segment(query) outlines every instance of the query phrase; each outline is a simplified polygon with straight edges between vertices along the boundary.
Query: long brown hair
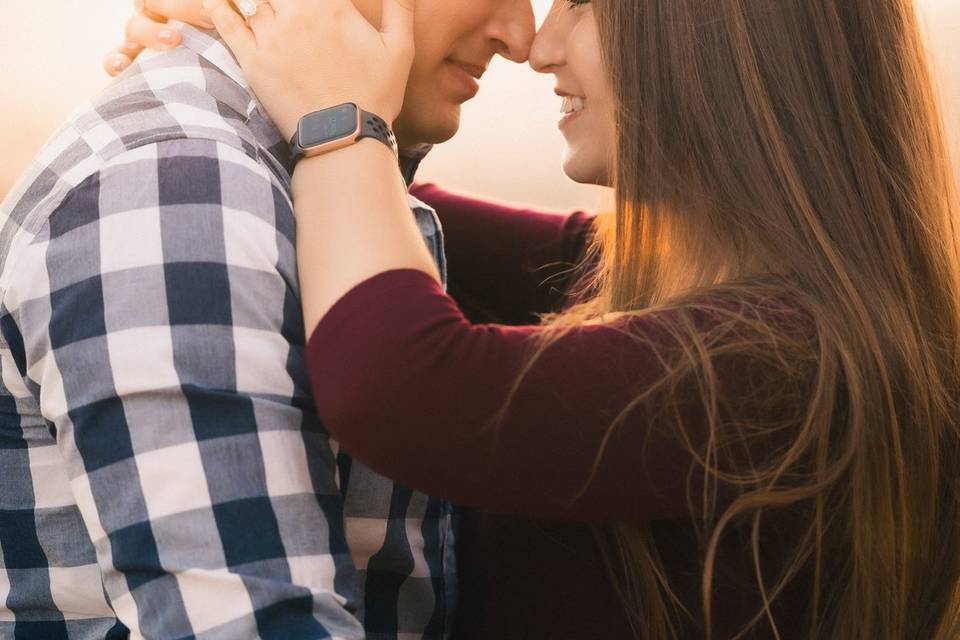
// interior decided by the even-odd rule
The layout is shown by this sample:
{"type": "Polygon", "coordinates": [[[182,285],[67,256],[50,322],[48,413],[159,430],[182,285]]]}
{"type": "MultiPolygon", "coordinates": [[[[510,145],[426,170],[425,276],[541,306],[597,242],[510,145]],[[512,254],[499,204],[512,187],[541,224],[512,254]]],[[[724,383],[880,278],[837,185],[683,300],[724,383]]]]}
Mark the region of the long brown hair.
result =
{"type": "MultiPolygon", "coordinates": [[[[609,314],[650,315],[658,309],[684,310],[708,292],[738,301],[729,326],[749,327],[756,339],[735,341],[739,355],[777,364],[785,378],[806,381],[800,415],[782,415],[782,424],[749,424],[751,416],[740,416],[735,428],[718,417],[724,388],[712,365],[731,344],[674,325],[686,348],[661,355],[670,372],[664,390],[693,379],[709,418],[707,445],[688,443],[705,484],[690,512],[701,532],[703,610],[689,611],[670,588],[650,527],[624,524],[605,528],[609,562],[639,638],[661,639],[677,635],[682,616],[697,618],[710,636],[719,547],[731,529],[746,531],[751,578],[763,604],[741,633],[743,637],[762,627],[777,638],[776,598],[802,573],[809,577],[808,637],[887,640],[958,637],[960,554],[960,241],[954,185],[937,103],[912,0],[594,0],[594,7],[615,103],[619,142],[612,163],[617,207],[602,218],[586,263],[599,263],[582,281],[578,301],[563,312],[544,316],[544,341],[530,365],[557,339],[584,322],[608,321],[609,314]],[[790,557],[779,559],[774,576],[761,563],[764,516],[786,510],[802,513],[790,557]],[[724,464],[724,451],[736,440],[790,433],[788,441],[745,468],[724,464]],[[794,301],[815,328],[806,338],[767,321],[766,302],[778,294],[794,301]],[[735,497],[718,509],[716,495],[732,490],[735,497]]],[[[629,406],[609,428],[617,430],[629,406]]]]}

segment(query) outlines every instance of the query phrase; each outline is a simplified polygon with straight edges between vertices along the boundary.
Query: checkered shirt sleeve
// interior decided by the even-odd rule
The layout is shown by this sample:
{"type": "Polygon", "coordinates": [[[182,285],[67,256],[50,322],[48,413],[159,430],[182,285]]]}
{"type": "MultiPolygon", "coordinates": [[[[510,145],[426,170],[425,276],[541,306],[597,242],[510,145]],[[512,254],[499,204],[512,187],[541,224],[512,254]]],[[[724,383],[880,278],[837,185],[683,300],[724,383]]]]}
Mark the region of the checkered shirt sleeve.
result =
{"type": "Polygon", "coordinates": [[[303,363],[304,336],[297,290],[291,201],[268,170],[232,146],[206,140],[176,138],[121,153],[71,191],[33,240],[16,253],[16,281],[4,292],[5,338],[66,463],[69,486],[94,549],[110,606],[135,638],[363,638],[363,631],[354,614],[359,581],[345,541],[342,497],[335,479],[336,457],[311,404],[303,363]]]}

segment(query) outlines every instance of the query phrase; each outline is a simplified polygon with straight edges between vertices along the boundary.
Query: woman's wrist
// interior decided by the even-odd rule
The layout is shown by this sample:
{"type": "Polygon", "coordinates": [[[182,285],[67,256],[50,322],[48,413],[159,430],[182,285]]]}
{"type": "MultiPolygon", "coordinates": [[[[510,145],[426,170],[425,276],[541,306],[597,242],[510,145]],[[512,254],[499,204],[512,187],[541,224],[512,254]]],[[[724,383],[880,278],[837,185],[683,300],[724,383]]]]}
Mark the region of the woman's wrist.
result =
{"type": "Polygon", "coordinates": [[[323,155],[304,159],[295,169],[292,182],[299,270],[306,327],[309,332],[340,297],[358,284],[381,272],[405,268],[418,269],[439,280],[440,276],[407,202],[406,188],[395,156],[385,145],[374,139],[362,139],[355,144],[323,155]]]}
{"type": "MultiPolygon", "coordinates": [[[[314,193],[321,185],[336,192],[342,192],[351,189],[363,189],[366,184],[371,188],[375,185],[381,185],[395,179],[398,183],[398,188],[403,188],[403,178],[394,152],[379,140],[368,138],[363,138],[353,144],[340,149],[316,156],[302,158],[295,166],[293,175],[292,188],[294,201],[305,188],[314,193]]],[[[329,193],[328,197],[335,197],[335,193],[329,193]]]]}
{"type": "Polygon", "coordinates": [[[392,149],[381,141],[370,137],[364,137],[353,143],[342,148],[315,156],[304,156],[297,164],[294,169],[294,177],[306,167],[317,167],[310,170],[331,170],[342,169],[344,165],[353,165],[358,163],[362,166],[366,162],[381,162],[386,161],[393,172],[403,179],[400,173],[396,154],[392,149]]]}

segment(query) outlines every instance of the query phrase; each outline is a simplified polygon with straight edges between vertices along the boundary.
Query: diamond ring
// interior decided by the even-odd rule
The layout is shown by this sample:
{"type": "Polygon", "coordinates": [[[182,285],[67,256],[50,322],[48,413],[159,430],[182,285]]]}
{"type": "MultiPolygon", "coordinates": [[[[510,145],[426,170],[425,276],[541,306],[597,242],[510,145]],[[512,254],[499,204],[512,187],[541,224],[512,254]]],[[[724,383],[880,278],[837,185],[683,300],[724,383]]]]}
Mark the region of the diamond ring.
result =
{"type": "Polygon", "coordinates": [[[269,4],[269,0],[237,0],[236,5],[242,15],[247,19],[251,18],[258,12],[260,5],[269,4]]]}

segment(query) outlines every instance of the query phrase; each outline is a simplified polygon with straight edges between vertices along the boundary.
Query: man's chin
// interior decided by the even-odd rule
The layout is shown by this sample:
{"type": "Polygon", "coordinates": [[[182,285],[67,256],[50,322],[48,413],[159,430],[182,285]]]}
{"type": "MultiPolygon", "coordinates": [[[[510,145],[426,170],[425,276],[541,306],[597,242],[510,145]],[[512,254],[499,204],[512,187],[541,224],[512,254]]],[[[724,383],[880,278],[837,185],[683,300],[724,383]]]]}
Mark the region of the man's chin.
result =
{"type": "Polygon", "coordinates": [[[410,147],[424,143],[439,144],[447,141],[454,137],[460,128],[461,109],[459,104],[454,105],[446,105],[442,108],[425,109],[419,112],[407,113],[402,113],[395,126],[395,130],[400,147],[410,147]]]}

